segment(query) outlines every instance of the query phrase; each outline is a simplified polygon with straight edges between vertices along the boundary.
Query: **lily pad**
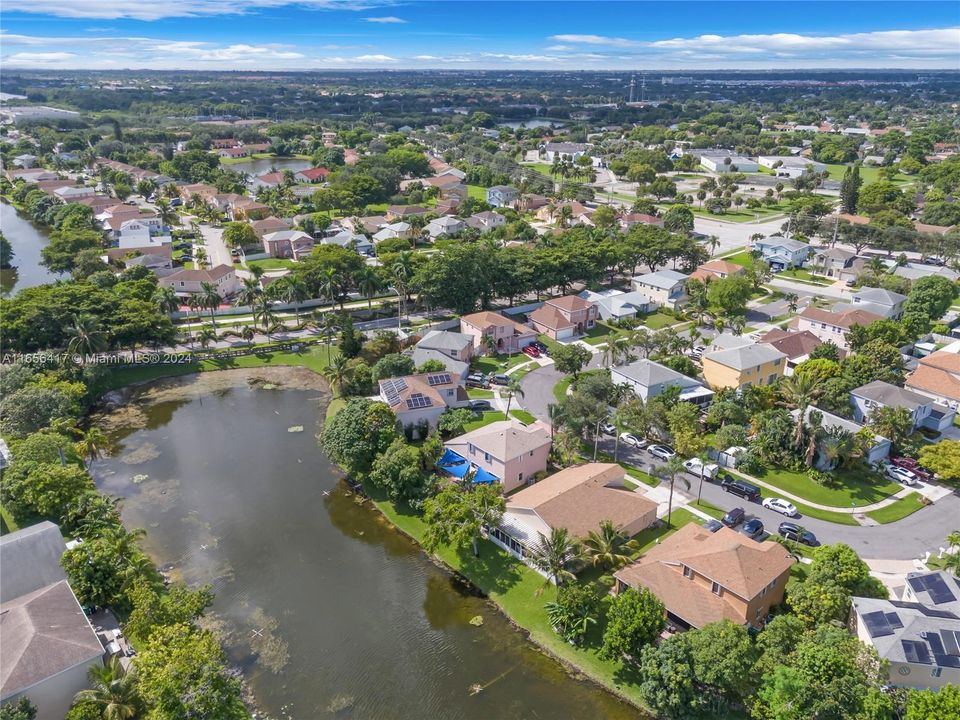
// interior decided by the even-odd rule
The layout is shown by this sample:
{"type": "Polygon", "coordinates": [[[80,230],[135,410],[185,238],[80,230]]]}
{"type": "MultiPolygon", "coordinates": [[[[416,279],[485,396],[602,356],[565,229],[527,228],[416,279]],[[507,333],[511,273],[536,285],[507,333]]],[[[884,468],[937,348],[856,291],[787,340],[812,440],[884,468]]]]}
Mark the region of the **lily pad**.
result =
{"type": "Polygon", "coordinates": [[[301,425],[296,425],[288,428],[288,433],[296,433],[303,432],[305,428],[301,425]]]}
{"type": "Polygon", "coordinates": [[[470,619],[469,623],[474,626],[483,626],[484,622],[483,616],[477,615],[470,619]]]}

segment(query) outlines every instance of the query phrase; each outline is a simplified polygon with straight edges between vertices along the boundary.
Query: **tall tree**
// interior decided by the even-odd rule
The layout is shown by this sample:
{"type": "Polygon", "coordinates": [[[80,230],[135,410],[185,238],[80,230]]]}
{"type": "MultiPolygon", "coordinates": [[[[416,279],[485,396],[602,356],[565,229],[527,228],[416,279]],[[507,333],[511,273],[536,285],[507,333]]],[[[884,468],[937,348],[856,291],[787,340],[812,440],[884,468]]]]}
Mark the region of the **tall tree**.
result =
{"type": "Polygon", "coordinates": [[[438,493],[424,502],[424,518],[428,526],[424,537],[424,547],[432,552],[441,546],[451,545],[460,550],[471,545],[474,556],[479,557],[479,540],[481,528],[498,526],[505,508],[505,501],[498,488],[491,485],[480,485],[465,489],[453,484],[449,484],[438,493]]]}
{"type": "Polygon", "coordinates": [[[546,574],[548,586],[551,581],[558,587],[562,586],[565,582],[574,580],[575,576],[571,569],[583,556],[581,544],[578,539],[570,535],[567,529],[562,527],[552,527],[548,537],[541,534],[531,556],[531,560],[537,568],[546,574]]]}

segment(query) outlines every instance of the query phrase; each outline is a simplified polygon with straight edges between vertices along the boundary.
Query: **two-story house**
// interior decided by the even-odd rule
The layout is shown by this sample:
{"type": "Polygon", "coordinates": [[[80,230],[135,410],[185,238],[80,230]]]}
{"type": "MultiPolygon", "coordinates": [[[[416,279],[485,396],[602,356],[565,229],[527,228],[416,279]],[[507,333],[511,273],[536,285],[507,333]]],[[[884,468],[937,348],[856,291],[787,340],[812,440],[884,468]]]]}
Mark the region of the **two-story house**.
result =
{"type": "Polygon", "coordinates": [[[459,234],[466,226],[464,222],[458,218],[451,216],[443,216],[430,221],[425,228],[427,234],[432,241],[442,237],[448,237],[459,234]]]}
{"type": "Polygon", "coordinates": [[[505,494],[535,481],[538,474],[545,473],[551,445],[549,430],[539,423],[529,426],[512,419],[493,423],[451,439],[444,443],[445,451],[438,464],[438,468],[449,475],[462,478],[471,471],[480,476],[480,481],[498,482],[505,494]]]}
{"type": "Polygon", "coordinates": [[[530,322],[537,331],[556,340],[566,340],[582,335],[595,326],[598,316],[598,309],[595,303],[575,295],[571,295],[548,300],[539,308],[529,314],[528,318],[530,322]]]}
{"type": "Polygon", "coordinates": [[[680,399],[702,406],[709,405],[715,393],[696,380],[648,359],[641,359],[627,365],[610,367],[611,379],[616,386],[627,385],[645,402],[657,397],[669,387],[680,387],[680,399]]]}
{"type": "Polygon", "coordinates": [[[264,252],[272,257],[298,260],[311,253],[315,245],[315,241],[313,237],[302,231],[287,229],[263,235],[262,241],[264,252]]]}
{"type": "Polygon", "coordinates": [[[769,345],[782,352],[787,356],[785,370],[785,376],[791,376],[795,368],[807,360],[814,349],[823,343],[821,339],[809,331],[798,331],[792,332],[778,328],[774,328],[760,337],[758,341],[769,345]]]}
{"type": "Polygon", "coordinates": [[[240,282],[233,267],[226,265],[219,265],[210,269],[183,269],[159,279],[157,284],[161,287],[172,287],[178,295],[183,296],[197,294],[203,292],[203,284],[208,283],[214,287],[221,298],[228,298],[239,290],[240,282]]]}
{"type": "Polygon", "coordinates": [[[509,354],[518,352],[536,340],[537,334],[534,329],[491,311],[482,311],[461,317],[460,324],[460,331],[473,337],[474,353],[485,354],[491,352],[509,354]]]}
{"type": "Polygon", "coordinates": [[[853,252],[837,248],[830,248],[816,251],[816,255],[813,261],[814,269],[817,272],[828,277],[840,277],[843,270],[849,269],[857,256],[853,252]]]}
{"type": "Polygon", "coordinates": [[[772,608],[783,601],[785,587],[794,561],[784,547],[776,543],[758,542],[726,527],[712,533],[696,524],[692,523],[684,526],[645,553],[642,558],[616,572],[614,591],[618,593],[630,588],[646,588],[658,597],[664,605],[668,620],[682,628],[701,628],[710,623],[728,620],[740,625],[763,628],[772,608]]]}
{"type": "Polygon", "coordinates": [[[704,353],[702,357],[703,375],[709,386],[715,390],[725,388],[742,388],[753,385],[771,385],[784,375],[787,355],[766,343],[756,343],[737,347],[704,353]]]}
{"type": "Polygon", "coordinates": [[[860,309],[880,316],[887,319],[898,319],[902,316],[904,304],[907,298],[902,294],[879,288],[862,288],[852,296],[852,302],[848,304],[839,304],[832,307],[835,312],[850,309],[860,309]]]}
{"type": "Polygon", "coordinates": [[[939,350],[919,359],[917,368],[906,377],[905,384],[906,388],[928,397],[954,410],[960,408],[960,354],[943,350],[939,350]]]}
{"type": "Polygon", "coordinates": [[[487,188],[486,195],[486,200],[488,204],[494,207],[512,207],[520,192],[515,188],[510,186],[500,185],[487,188]]]}
{"type": "Polygon", "coordinates": [[[696,279],[702,282],[708,282],[717,279],[724,279],[733,275],[743,274],[746,270],[743,266],[723,260],[716,259],[704,263],[697,267],[695,271],[690,275],[690,279],[696,279]]]}
{"type": "Polygon", "coordinates": [[[593,145],[584,143],[562,142],[549,142],[544,145],[543,150],[545,160],[552,163],[555,160],[575,161],[589,152],[593,145]]]}
{"type": "Polygon", "coordinates": [[[413,230],[411,224],[404,221],[399,221],[384,225],[371,236],[375,244],[385,240],[396,239],[409,239],[413,237],[413,230]]]}
{"type": "Polygon", "coordinates": [[[416,366],[420,367],[429,360],[438,360],[443,363],[447,370],[463,379],[469,374],[470,362],[474,351],[473,336],[456,332],[435,330],[427,333],[416,345],[411,354],[413,360],[416,366]]]}
{"type": "Polygon", "coordinates": [[[797,330],[802,331],[809,331],[825,342],[831,342],[844,350],[850,349],[846,334],[854,324],[865,327],[878,320],[883,320],[883,316],[858,308],[851,308],[838,312],[829,311],[807,306],[797,317],[797,330]]]}
{"type": "Polygon", "coordinates": [[[913,428],[923,427],[940,432],[952,426],[956,411],[944,405],[940,405],[931,398],[908,389],[899,387],[883,381],[878,380],[852,390],[850,394],[850,402],[856,420],[861,423],[868,422],[871,415],[878,408],[888,407],[895,408],[903,408],[908,411],[913,420],[913,428]]]}
{"type": "Polygon", "coordinates": [[[419,427],[423,422],[430,428],[435,428],[439,417],[449,408],[466,407],[469,403],[469,398],[464,387],[460,385],[459,378],[450,372],[422,374],[379,380],[379,396],[394,412],[400,425],[405,428],[412,427],[419,433],[419,427]]]}
{"type": "Polygon", "coordinates": [[[482,211],[472,215],[465,220],[465,224],[469,227],[477,230],[481,233],[489,232],[506,224],[506,218],[502,215],[493,211],[482,211]]]}
{"type": "Polygon", "coordinates": [[[637,276],[632,279],[632,289],[646,295],[659,306],[665,306],[676,309],[687,300],[686,287],[688,276],[675,270],[664,269],[659,271],[637,276]]]}
{"type": "Polygon", "coordinates": [[[754,241],[753,250],[759,253],[761,260],[768,263],[771,269],[775,271],[802,267],[810,255],[811,247],[807,244],[796,240],[788,239],[781,237],[771,236],[764,239],[754,241]]]}

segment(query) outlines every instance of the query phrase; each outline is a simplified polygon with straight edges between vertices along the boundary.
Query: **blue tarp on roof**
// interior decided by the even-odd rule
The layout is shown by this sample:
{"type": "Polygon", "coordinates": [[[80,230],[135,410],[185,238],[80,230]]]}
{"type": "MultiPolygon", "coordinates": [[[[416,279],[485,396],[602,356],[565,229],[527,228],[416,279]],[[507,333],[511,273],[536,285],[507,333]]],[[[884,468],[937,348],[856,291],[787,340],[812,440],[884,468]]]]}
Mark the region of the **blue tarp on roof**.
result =
{"type": "MultiPolygon", "coordinates": [[[[437,463],[437,467],[448,474],[461,479],[465,477],[471,470],[471,465],[463,456],[448,448],[446,448],[443,455],[437,463]]],[[[498,477],[481,468],[477,468],[472,481],[475,484],[489,484],[501,481],[498,477]]]]}

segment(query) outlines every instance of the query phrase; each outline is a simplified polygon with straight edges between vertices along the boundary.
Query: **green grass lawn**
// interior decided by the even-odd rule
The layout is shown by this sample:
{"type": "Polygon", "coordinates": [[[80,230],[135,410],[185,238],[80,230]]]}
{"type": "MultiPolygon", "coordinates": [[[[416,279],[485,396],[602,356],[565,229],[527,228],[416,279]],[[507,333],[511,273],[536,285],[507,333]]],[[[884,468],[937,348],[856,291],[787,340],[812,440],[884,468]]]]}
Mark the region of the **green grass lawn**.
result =
{"type": "Polygon", "coordinates": [[[468,388],[467,390],[468,396],[472,399],[489,399],[494,397],[493,391],[480,388],[468,388]]]}
{"type": "Polygon", "coordinates": [[[876,474],[861,466],[840,470],[834,473],[835,482],[830,486],[821,486],[811,480],[805,472],[796,472],[782,468],[768,467],[766,474],[758,476],[764,481],[810,502],[848,509],[851,505],[862,506],[878,502],[900,491],[901,486],[876,474]]]}
{"type": "Polygon", "coordinates": [[[3,505],[0,505],[0,535],[6,534],[17,531],[19,527],[12,515],[3,505]]]}
{"type": "Polygon", "coordinates": [[[726,514],[724,510],[714,505],[708,501],[702,499],[691,504],[693,506],[705,513],[716,519],[722,519],[725,514],[726,514]]]}
{"type": "Polygon", "coordinates": [[[660,484],[658,480],[650,475],[631,466],[621,462],[620,464],[624,469],[627,475],[643,484],[652,487],[656,487],[660,484]]]}
{"type": "Polygon", "coordinates": [[[522,167],[531,169],[551,179],[552,179],[551,170],[551,165],[546,163],[523,163],[522,167]]]}
{"type": "Polygon", "coordinates": [[[486,191],[487,189],[481,186],[473,185],[467,185],[468,193],[468,197],[484,202],[486,202],[486,191]]]}
{"type": "Polygon", "coordinates": [[[298,265],[294,260],[279,258],[267,258],[256,260],[250,260],[245,263],[250,268],[258,267],[264,270],[290,269],[298,265]]]}
{"type": "Polygon", "coordinates": [[[506,420],[506,417],[502,411],[487,411],[482,413],[480,417],[464,426],[464,432],[469,432],[495,422],[506,420]]]}
{"type": "Polygon", "coordinates": [[[538,419],[531,413],[521,408],[511,409],[510,414],[518,420],[526,424],[532,424],[538,419]]]}
{"type": "Polygon", "coordinates": [[[645,326],[652,330],[658,330],[674,324],[678,322],[676,318],[670,315],[663,313],[657,312],[642,317],[640,320],[645,326]]]}
{"type": "Polygon", "coordinates": [[[899,499],[889,506],[867,513],[867,516],[879,523],[883,524],[895,522],[908,516],[925,506],[921,501],[921,496],[917,493],[913,492],[903,498],[899,499]]]}
{"type": "Polygon", "coordinates": [[[815,276],[808,270],[801,268],[795,268],[778,272],[776,277],[783,277],[817,285],[831,285],[835,281],[825,278],[815,276]]]}
{"type": "Polygon", "coordinates": [[[750,251],[744,249],[744,251],[722,258],[731,263],[747,268],[753,267],[754,259],[750,251]]]}
{"type": "MultiPolygon", "coordinates": [[[[880,179],[880,167],[863,165],[860,169],[860,176],[864,186],[874,183],[880,179]]],[[[830,180],[842,181],[842,180],[849,165],[844,164],[828,164],[826,165],[830,180]]],[[[894,183],[901,184],[912,182],[910,177],[899,173],[893,180],[894,183]]]]}
{"type": "Polygon", "coordinates": [[[346,399],[342,398],[333,398],[328,405],[325,414],[325,423],[328,423],[346,404],[346,399]]]}
{"type": "Polygon", "coordinates": [[[562,345],[555,340],[546,335],[542,334],[538,336],[538,341],[546,345],[548,349],[551,354],[562,346],[562,345]]]}
{"type": "Polygon", "coordinates": [[[476,356],[471,360],[471,369],[482,372],[486,374],[500,374],[510,368],[530,360],[529,356],[522,353],[516,353],[512,355],[476,356]]]}
{"type": "Polygon", "coordinates": [[[566,393],[572,381],[572,377],[566,377],[556,384],[553,389],[554,396],[558,403],[563,401],[566,396],[566,393]]]}
{"type": "MultiPolygon", "coordinates": [[[[714,214],[703,208],[692,206],[691,210],[696,215],[707,218],[736,223],[746,223],[765,220],[787,212],[786,206],[775,205],[768,207],[764,206],[755,210],[744,207],[738,208],[734,206],[727,210],[721,215],[714,214]]],[[[662,209],[666,209],[670,206],[664,205],[662,209]]]]}
{"type": "Polygon", "coordinates": [[[598,322],[594,327],[587,332],[584,341],[591,345],[598,345],[607,342],[624,333],[616,328],[602,322],[598,322]]]}

